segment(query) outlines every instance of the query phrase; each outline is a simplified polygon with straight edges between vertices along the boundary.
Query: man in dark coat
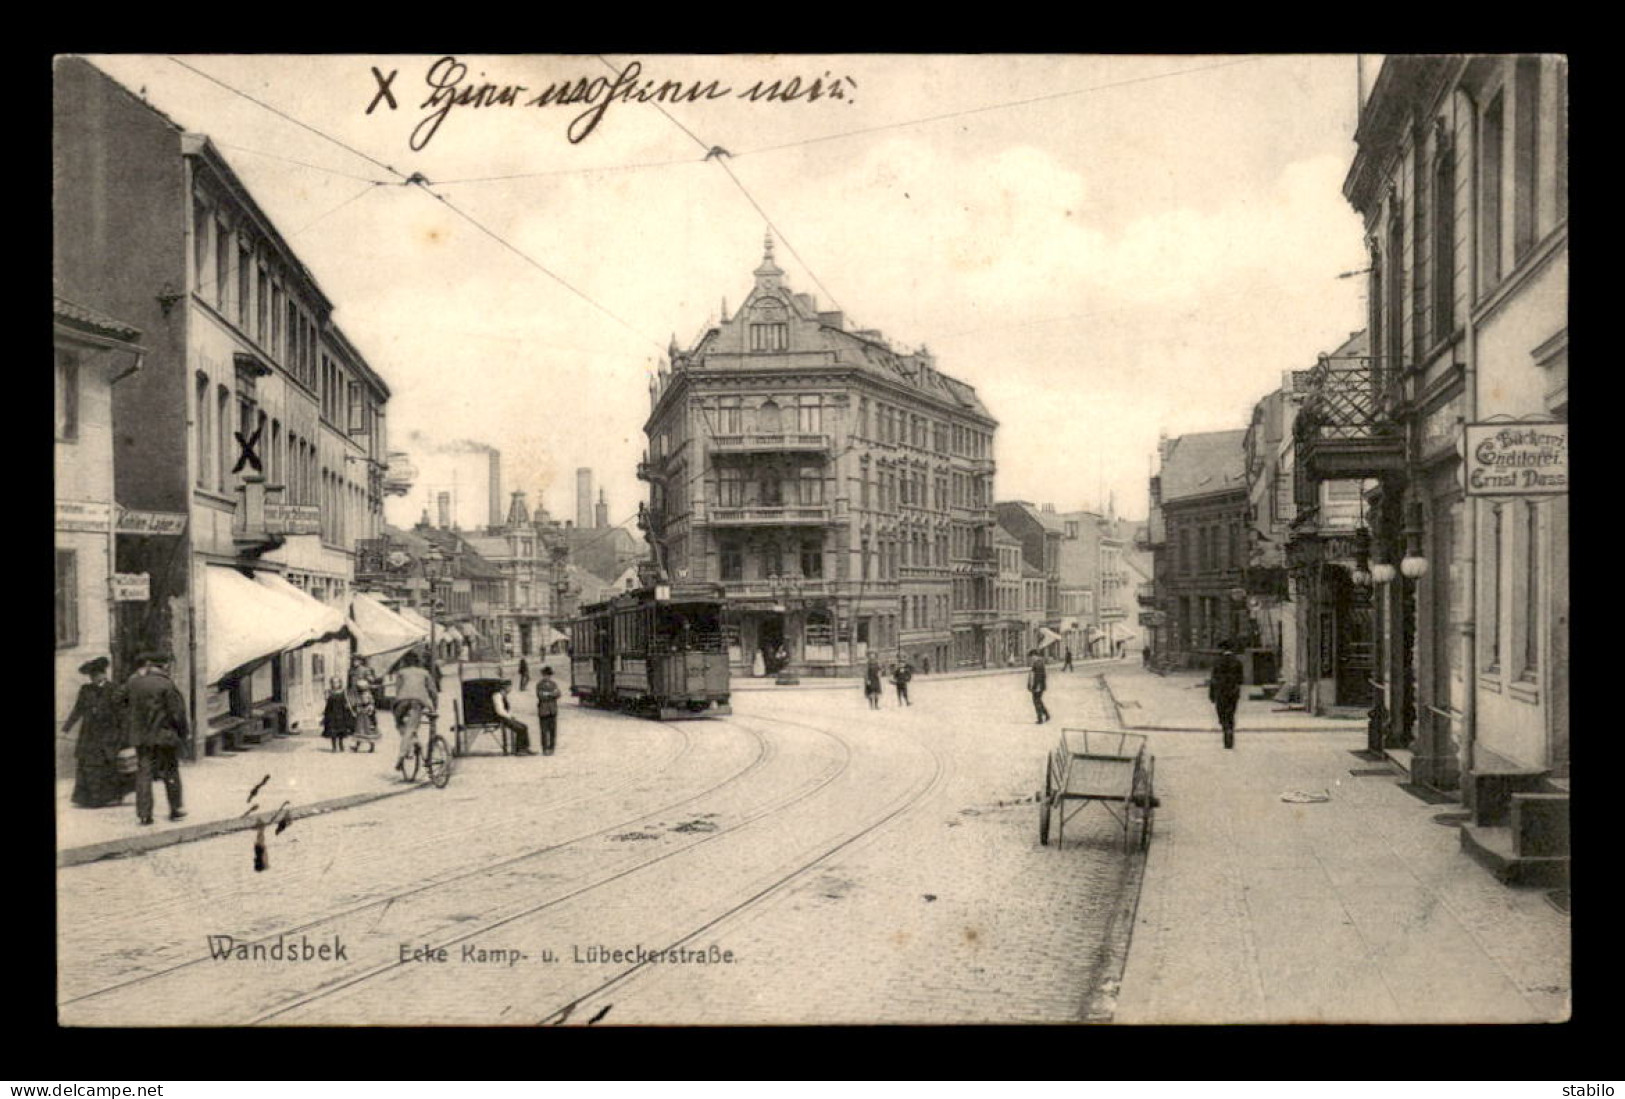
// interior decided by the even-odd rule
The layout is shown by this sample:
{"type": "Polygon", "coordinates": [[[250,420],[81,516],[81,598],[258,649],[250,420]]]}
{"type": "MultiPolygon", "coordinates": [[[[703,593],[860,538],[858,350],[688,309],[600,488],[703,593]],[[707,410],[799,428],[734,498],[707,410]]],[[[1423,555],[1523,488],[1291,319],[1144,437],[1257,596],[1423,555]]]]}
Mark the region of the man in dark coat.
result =
{"type": "Polygon", "coordinates": [[[185,701],[169,676],[170,657],[167,653],[153,652],[140,657],[137,671],[125,685],[123,695],[127,724],[127,741],[137,749],[136,805],[139,822],[144,826],[153,824],[153,798],[151,785],[155,777],[164,783],[171,821],[181,820],[187,815],[182,805],[182,787],[178,764],[179,749],[190,736],[185,701]]]}
{"type": "Polygon", "coordinates": [[[1047,687],[1047,667],[1039,649],[1035,648],[1028,652],[1030,668],[1027,687],[1032,696],[1038,723],[1048,722],[1050,715],[1043,701],[1043,695],[1047,687]]]}
{"type": "Polygon", "coordinates": [[[908,687],[913,675],[912,665],[905,658],[900,658],[893,670],[893,681],[899,706],[910,706],[911,704],[908,693],[908,687]]]}
{"type": "Polygon", "coordinates": [[[1224,749],[1234,748],[1235,713],[1239,700],[1244,673],[1242,665],[1234,653],[1230,641],[1223,641],[1221,645],[1222,652],[1212,668],[1209,680],[1209,699],[1214,703],[1223,733],[1224,749]]]}
{"type": "Polygon", "coordinates": [[[541,668],[536,690],[538,710],[539,733],[543,755],[552,755],[555,751],[558,708],[558,701],[562,692],[553,678],[553,670],[549,665],[541,668]]]}

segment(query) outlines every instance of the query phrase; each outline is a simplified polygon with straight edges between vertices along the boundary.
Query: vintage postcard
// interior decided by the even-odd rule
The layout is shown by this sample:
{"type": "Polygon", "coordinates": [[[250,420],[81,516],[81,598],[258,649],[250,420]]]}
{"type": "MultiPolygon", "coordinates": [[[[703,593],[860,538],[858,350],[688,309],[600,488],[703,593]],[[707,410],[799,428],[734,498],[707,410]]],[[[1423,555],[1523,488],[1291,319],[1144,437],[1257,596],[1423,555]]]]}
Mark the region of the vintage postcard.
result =
{"type": "Polygon", "coordinates": [[[64,1026],[1392,1023],[1561,1021],[1569,1016],[1567,58],[1553,55],[61,55],[53,67],[58,1022],[64,1026]]]}

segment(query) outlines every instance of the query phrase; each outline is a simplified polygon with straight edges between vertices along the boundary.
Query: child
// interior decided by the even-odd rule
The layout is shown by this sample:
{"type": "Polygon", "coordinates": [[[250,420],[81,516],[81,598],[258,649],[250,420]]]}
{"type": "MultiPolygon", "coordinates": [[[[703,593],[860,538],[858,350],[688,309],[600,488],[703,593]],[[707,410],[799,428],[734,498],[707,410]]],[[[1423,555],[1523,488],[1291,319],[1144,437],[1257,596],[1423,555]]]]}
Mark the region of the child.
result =
{"type": "Polygon", "coordinates": [[[355,733],[355,714],[347,697],[343,679],[333,676],[329,682],[329,690],[323,714],[323,736],[331,739],[333,752],[342,752],[344,739],[355,733]]]}

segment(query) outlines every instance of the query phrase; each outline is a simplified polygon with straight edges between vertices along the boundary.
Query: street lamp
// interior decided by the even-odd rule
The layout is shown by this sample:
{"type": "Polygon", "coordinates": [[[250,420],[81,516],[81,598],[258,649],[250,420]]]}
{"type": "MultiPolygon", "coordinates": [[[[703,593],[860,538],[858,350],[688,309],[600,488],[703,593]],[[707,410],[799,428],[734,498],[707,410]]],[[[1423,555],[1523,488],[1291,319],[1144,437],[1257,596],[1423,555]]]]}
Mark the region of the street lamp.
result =
{"type": "Polygon", "coordinates": [[[444,608],[439,595],[440,585],[446,574],[449,564],[449,560],[439,547],[432,544],[422,559],[423,575],[429,586],[430,597],[428,609],[431,627],[430,640],[430,660],[438,668],[437,633],[438,619],[444,608]]]}

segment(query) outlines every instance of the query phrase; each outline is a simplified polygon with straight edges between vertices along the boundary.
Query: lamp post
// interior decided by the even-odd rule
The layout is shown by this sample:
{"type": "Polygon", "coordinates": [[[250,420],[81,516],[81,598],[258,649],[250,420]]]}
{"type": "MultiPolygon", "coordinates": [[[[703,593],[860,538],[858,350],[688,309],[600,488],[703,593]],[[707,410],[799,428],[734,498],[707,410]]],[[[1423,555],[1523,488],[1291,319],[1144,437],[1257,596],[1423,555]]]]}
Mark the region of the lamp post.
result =
{"type": "Polygon", "coordinates": [[[438,670],[437,631],[438,619],[444,608],[439,595],[441,583],[445,576],[449,562],[444,553],[436,546],[431,546],[422,559],[424,576],[429,586],[429,617],[431,626],[430,641],[430,660],[434,669],[438,670]]]}

